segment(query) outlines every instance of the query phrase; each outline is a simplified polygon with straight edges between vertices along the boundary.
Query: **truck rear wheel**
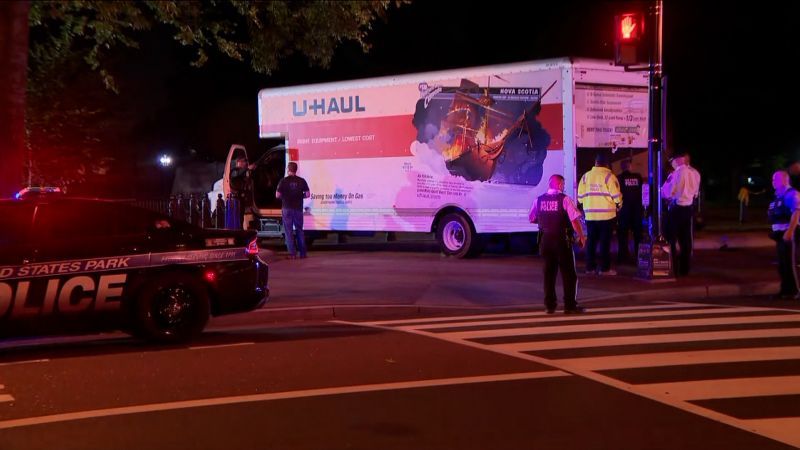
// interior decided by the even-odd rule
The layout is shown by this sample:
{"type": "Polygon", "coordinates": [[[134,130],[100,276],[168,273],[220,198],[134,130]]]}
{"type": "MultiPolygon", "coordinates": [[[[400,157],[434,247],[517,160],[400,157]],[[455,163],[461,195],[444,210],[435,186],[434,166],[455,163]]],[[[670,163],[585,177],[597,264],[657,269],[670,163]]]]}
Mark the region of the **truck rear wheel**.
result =
{"type": "Polygon", "coordinates": [[[445,255],[460,258],[472,256],[478,251],[479,245],[477,236],[468,220],[464,215],[457,213],[446,214],[438,223],[436,237],[442,251],[445,255]]]}

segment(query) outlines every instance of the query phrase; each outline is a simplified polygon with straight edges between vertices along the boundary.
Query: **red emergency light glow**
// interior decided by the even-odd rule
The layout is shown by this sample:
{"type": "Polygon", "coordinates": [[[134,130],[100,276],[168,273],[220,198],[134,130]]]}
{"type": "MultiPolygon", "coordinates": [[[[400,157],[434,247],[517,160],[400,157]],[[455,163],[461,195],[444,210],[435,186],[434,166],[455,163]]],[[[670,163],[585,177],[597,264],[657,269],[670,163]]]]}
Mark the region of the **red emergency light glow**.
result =
{"type": "Polygon", "coordinates": [[[217,277],[216,272],[212,271],[213,270],[209,270],[204,273],[204,277],[207,281],[212,283],[215,282],[217,277]]]}

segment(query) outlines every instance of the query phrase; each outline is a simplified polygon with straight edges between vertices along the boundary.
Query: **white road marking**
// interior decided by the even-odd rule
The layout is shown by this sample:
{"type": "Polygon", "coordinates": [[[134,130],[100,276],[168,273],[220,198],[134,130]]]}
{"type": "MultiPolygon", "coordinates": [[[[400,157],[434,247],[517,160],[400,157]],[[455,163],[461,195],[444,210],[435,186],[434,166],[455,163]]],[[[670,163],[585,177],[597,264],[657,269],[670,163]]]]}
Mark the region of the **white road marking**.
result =
{"type": "Polygon", "coordinates": [[[742,420],[744,426],[750,428],[751,431],[761,434],[796,447],[800,449],[800,417],[791,417],[789,418],[778,418],[762,419],[742,420]]]}
{"type": "MultiPolygon", "coordinates": [[[[763,308],[755,308],[743,307],[726,309],[720,308],[685,310],[680,310],[622,313],[598,315],[585,315],[575,316],[563,315],[555,316],[542,314],[542,316],[537,318],[530,318],[474,322],[459,322],[443,324],[412,325],[407,327],[415,330],[438,329],[442,329],[462,327],[490,325],[506,325],[524,323],[533,323],[576,322],[598,320],[636,318],[654,318],[666,316],[687,316],[705,314],[730,314],[752,312],[762,312],[763,308]]],[[[401,325],[394,328],[402,329],[407,328],[401,325]]]]}
{"type": "Polygon", "coordinates": [[[240,342],[242,343],[224,344],[219,345],[201,346],[190,346],[189,349],[192,350],[213,349],[216,348],[224,348],[242,346],[252,345],[256,344],[253,342],[240,342]]]}
{"type": "Polygon", "coordinates": [[[740,362],[800,359],[800,345],[790,347],[772,347],[714,350],[692,351],[668,353],[657,353],[626,355],[565,359],[558,360],[559,366],[584,371],[591,371],[683,365],[740,362]]]}
{"type": "Polygon", "coordinates": [[[777,376],[773,377],[739,378],[659,383],[642,385],[642,390],[665,394],[684,401],[707,399],[750,397],[784,395],[796,395],[800,386],[800,376],[777,376]]]}
{"type": "MultiPolygon", "coordinates": [[[[517,314],[505,314],[474,316],[440,317],[425,321],[400,320],[376,322],[338,322],[343,324],[369,326],[386,330],[399,330],[470,347],[487,350],[546,365],[710,419],[800,448],[800,417],[742,420],[692,403],[686,400],[706,398],[728,398],[795,394],[800,393],[800,377],[770,377],[747,379],[728,379],[635,385],[598,373],[597,369],[628,367],[659,367],[678,364],[698,364],[716,362],[734,362],[800,359],[800,347],[782,347],[661,353],[553,360],[521,352],[528,348],[542,349],[553,343],[564,348],[576,348],[585,346],[567,344],[567,337],[545,342],[486,345],[468,339],[479,337],[516,336],[575,333],[593,331],[675,328],[695,326],[800,322],[800,317],[795,310],[771,308],[746,308],[756,314],[762,311],[784,311],[795,313],[781,316],[731,317],[624,323],[574,324],[584,320],[609,318],[610,315],[573,316],[566,320],[569,324],[552,327],[534,327],[517,329],[484,330],[472,332],[432,333],[427,329],[448,327],[455,323],[477,317],[490,319],[486,321],[470,321],[463,324],[477,326],[510,318],[514,320],[524,316],[517,314]]],[[[620,340],[629,339],[631,344],[653,342],[660,339],[664,342],[672,342],[670,338],[653,335],[629,337],[581,339],[596,346],[623,345],[620,340]]],[[[740,331],[752,337],[764,337],[796,335],[796,328],[740,331]]],[[[691,342],[699,335],[709,339],[726,339],[722,333],[681,333],[686,342],[691,342]]],[[[664,304],[662,308],[691,307],[686,304],[664,304]]],[[[730,312],[743,309],[732,307],[715,309],[719,312],[730,312]]],[[[717,305],[695,304],[697,310],[717,305]]],[[[634,308],[613,308],[620,311],[630,311],[634,308]]],[[[528,317],[536,317],[542,313],[531,313],[528,317]]],[[[600,311],[610,312],[612,308],[604,308],[600,311]]]]}
{"type": "Polygon", "coordinates": [[[14,397],[10,395],[4,394],[0,394],[0,403],[7,402],[12,402],[14,401],[14,397]]]}
{"type": "MultiPolygon", "coordinates": [[[[746,317],[737,317],[725,318],[725,317],[652,321],[608,323],[565,325],[557,327],[531,327],[511,329],[497,329],[444,333],[430,333],[434,335],[440,335],[444,338],[451,339],[471,339],[493,337],[505,337],[529,335],[579,333],[597,331],[673,328],[696,326],[770,323],[791,322],[800,322],[800,314],[779,315],[746,317]]],[[[602,317],[594,317],[598,320],[602,317]]]]}
{"type": "Polygon", "coordinates": [[[800,327],[796,328],[764,329],[709,332],[679,333],[671,334],[643,335],[596,338],[571,339],[501,344],[505,349],[522,352],[530,351],[587,348],[630,345],[642,345],[663,343],[702,342],[726,340],[737,340],[759,338],[800,337],[800,327]]]}
{"type": "Polygon", "coordinates": [[[6,429],[96,418],[202,407],[312,397],[420,388],[494,382],[538,379],[571,376],[567,373],[557,370],[542,371],[469,377],[450,378],[351,386],[313,389],[272,393],[235,396],[150,404],[67,413],[0,421],[0,429],[6,429]]]}
{"type": "MultiPolygon", "coordinates": [[[[401,326],[406,323],[410,325],[428,323],[433,324],[439,322],[441,326],[450,325],[448,322],[455,322],[463,320],[480,319],[520,318],[525,317],[547,316],[552,318],[552,315],[548,315],[543,311],[538,311],[534,312],[527,312],[456,316],[397,320],[366,322],[352,322],[358,324],[381,326],[401,326]]],[[[668,303],[664,304],[656,304],[641,306],[636,306],[595,308],[591,308],[591,312],[635,311],[641,310],[685,308],[708,308],[713,305],[702,305],[675,303],[668,303]]],[[[716,308],[721,311],[725,308],[716,308]]]]}
{"type": "Polygon", "coordinates": [[[51,361],[48,359],[37,359],[35,360],[14,361],[12,362],[0,363],[0,367],[4,366],[8,366],[26,364],[41,363],[51,361]]]}

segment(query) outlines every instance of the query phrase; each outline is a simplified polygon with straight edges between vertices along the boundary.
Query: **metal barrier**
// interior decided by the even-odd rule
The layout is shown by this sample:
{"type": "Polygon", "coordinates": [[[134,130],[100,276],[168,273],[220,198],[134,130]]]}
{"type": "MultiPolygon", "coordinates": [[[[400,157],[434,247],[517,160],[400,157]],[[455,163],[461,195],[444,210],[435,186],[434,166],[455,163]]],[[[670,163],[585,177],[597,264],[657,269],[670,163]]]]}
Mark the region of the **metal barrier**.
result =
{"type": "Polygon", "coordinates": [[[132,203],[136,206],[157,212],[202,228],[242,229],[242,215],[240,199],[230,194],[224,199],[222,194],[218,194],[212,211],[212,203],[205,194],[189,193],[191,194],[179,194],[171,196],[166,200],[162,199],[150,200],[136,200],[132,203]]]}

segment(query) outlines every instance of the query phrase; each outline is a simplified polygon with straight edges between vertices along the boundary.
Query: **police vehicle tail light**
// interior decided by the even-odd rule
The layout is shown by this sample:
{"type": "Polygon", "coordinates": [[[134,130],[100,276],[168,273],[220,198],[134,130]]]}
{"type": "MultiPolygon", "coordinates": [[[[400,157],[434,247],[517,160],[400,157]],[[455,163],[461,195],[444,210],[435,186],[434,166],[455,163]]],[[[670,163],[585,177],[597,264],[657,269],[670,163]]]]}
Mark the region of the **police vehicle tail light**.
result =
{"type": "Polygon", "coordinates": [[[245,250],[246,254],[251,255],[256,255],[259,253],[259,249],[257,241],[257,239],[253,239],[248,245],[245,250]]]}

